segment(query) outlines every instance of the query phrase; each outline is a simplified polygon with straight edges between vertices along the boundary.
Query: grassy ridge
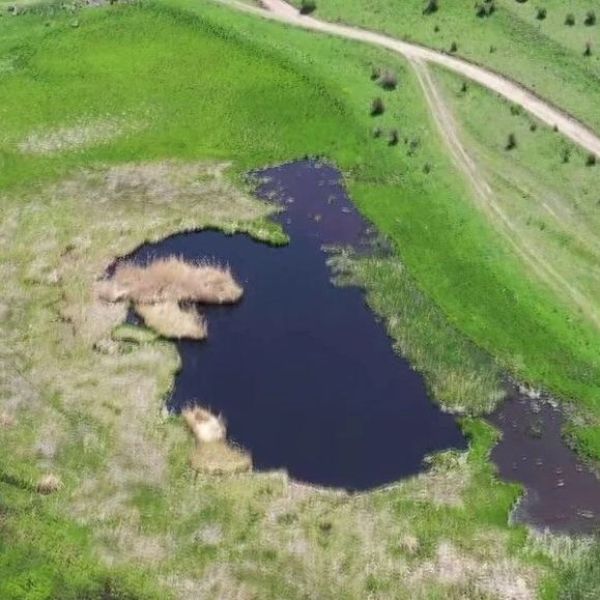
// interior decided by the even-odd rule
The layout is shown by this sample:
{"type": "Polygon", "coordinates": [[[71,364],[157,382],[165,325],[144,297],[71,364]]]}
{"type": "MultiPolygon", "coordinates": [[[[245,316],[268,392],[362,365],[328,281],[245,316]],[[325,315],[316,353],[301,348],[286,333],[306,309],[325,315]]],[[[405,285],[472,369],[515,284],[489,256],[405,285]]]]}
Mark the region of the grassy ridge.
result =
{"type": "Polygon", "coordinates": [[[468,0],[439,1],[439,11],[428,15],[423,14],[424,1],[420,0],[405,0],[398,2],[383,0],[320,0],[317,4],[317,15],[325,19],[358,25],[426,45],[438,50],[449,51],[453,42],[457,44],[457,54],[507,75],[573,114],[596,129],[600,131],[600,116],[597,109],[600,98],[600,49],[598,45],[600,22],[593,26],[585,26],[584,21],[588,10],[596,9],[596,16],[600,19],[600,8],[587,0],[545,0],[542,4],[530,2],[520,3],[513,0],[494,0],[496,10],[490,17],[477,17],[474,1],[468,0]],[[589,40],[595,48],[591,57],[583,57],[585,45],[589,40]],[[576,24],[572,27],[565,25],[565,17],[572,12],[576,18],[576,24]],[[542,20],[535,18],[539,7],[546,8],[547,16],[542,20]]]}

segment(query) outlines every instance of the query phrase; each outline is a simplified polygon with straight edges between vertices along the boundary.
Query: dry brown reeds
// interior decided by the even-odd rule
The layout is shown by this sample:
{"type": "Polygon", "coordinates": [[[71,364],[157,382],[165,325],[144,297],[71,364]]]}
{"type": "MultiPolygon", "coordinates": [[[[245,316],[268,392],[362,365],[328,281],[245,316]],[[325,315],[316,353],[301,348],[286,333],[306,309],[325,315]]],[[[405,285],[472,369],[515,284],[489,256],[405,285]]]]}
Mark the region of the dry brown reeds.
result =
{"type": "Polygon", "coordinates": [[[184,305],[185,303],[228,304],[236,302],[242,297],[243,290],[234,279],[229,268],[207,263],[190,263],[175,256],[155,260],[147,265],[139,265],[129,262],[125,262],[118,265],[112,278],[100,281],[96,286],[96,293],[99,298],[112,303],[124,301],[132,302],[136,311],[143,319],[146,325],[164,337],[173,338],[186,338],[199,340],[207,337],[207,323],[194,307],[184,305]]]}
{"type": "Polygon", "coordinates": [[[237,283],[228,268],[206,263],[194,264],[177,257],[172,256],[156,260],[144,266],[131,263],[123,263],[118,266],[112,278],[99,287],[100,296],[109,301],[130,300],[137,303],[149,304],[165,302],[182,302],[187,301],[211,304],[224,304],[237,302],[243,294],[243,289],[237,283]]]}
{"type": "Polygon", "coordinates": [[[194,435],[197,443],[208,443],[225,440],[226,432],[225,425],[222,418],[214,415],[207,410],[197,406],[183,410],[182,415],[190,429],[194,435]]]}
{"type": "Polygon", "coordinates": [[[196,441],[196,446],[190,461],[192,469],[198,473],[211,474],[230,474],[244,472],[251,469],[252,463],[250,455],[241,449],[234,446],[226,441],[226,431],[223,419],[200,407],[193,407],[183,411],[182,415],[193,434],[196,441]]]}
{"type": "Polygon", "coordinates": [[[49,473],[41,477],[36,486],[37,492],[41,494],[48,495],[56,492],[61,489],[63,485],[61,479],[57,476],[51,473],[49,473]]]}
{"type": "Polygon", "coordinates": [[[7,413],[3,412],[0,412],[0,429],[8,429],[14,426],[15,425],[15,421],[14,417],[13,417],[7,413]]]}
{"type": "Polygon", "coordinates": [[[144,320],[145,324],[159,334],[165,337],[180,339],[185,338],[198,340],[207,338],[207,326],[206,321],[193,306],[185,307],[176,302],[170,301],[152,304],[144,304],[136,303],[134,307],[137,314],[144,320]]]}
{"type": "Polygon", "coordinates": [[[210,475],[225,475],[246,472],[252,468],[252,463],[250,455],[242,450],[224,441],[220,441],[198,445],[191,456],[190,462],[192,469],[198,473],[202,473],[210,475]]]}

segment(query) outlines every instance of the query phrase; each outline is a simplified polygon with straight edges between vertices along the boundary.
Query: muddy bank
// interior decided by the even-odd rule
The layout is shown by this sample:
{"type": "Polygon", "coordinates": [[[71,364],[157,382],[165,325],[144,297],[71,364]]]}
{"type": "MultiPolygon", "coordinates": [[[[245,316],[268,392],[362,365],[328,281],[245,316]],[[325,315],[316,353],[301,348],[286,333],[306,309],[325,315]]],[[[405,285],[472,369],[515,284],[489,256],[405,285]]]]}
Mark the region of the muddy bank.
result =
{"type": "Polygon", "coordinates": [[[206,342],[178,341],[182,364],[168,408],[177,412],[191,404],[199,404],[225,417],[229,438],[251,453],[255,468],[262,470],[284,468],[298,481],[359,491],[389,483],[421,471],[426,454],[453,447],[466,448],[466,443],[453,417],[442,412],[428,397],[423,378],[395,353],[384,327],[366,307],[361,289],[333,286],[322,246],[349,245],[363,250],[371,246],[369,226],[350,203],[336,170],[306,160],[254,174],[262,180],[258,187],[259,196],[280,201],[285,209],[278,218],[291,239],[286,247],[273,248],[242,235],[228,236],[211,231],[173,236],[160,243],[142,247],[130,258],[142,264],[158,257],[181,256],[188,260],[210,259],[229,266],[246,293],[238,306],[202,306],[209,327],[206,342]]]}
{"type": "Polygon", "coordinates": [[[560,409],[546,397],[532,398],[510,385],[508,399],[488,420],[502,431],[503,437],[492,453],[492,459],[497,466],[503,479],[520,483],[525,486],[525,493],[513,512],[512,518],[517,522],[529,524],[536,528],[571,533],[591,533],[600,529],[600,480],[579,460],[577,456],[564,442],[561,433],[564,422],[564,416],[560,409]]]}

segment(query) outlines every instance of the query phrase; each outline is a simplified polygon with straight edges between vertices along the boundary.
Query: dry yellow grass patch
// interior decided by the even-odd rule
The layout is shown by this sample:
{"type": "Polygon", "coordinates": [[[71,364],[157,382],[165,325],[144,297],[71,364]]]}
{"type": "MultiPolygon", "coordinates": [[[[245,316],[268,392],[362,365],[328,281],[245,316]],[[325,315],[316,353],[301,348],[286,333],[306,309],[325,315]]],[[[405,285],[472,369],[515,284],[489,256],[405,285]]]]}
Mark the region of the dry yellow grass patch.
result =
{"type": "Polygon", "coordinates": [[[15,425],[15,421],[14,417],[13,417],[7,413],[1,411],[0,416],[0,429],[8,429],[14,426],[15,425]]]}
{"type": "Polygon", "coordinates": [[[36,488],[37,492],[41,494],[47,495],[56,492],[61,489],[63,485],[61,479],[57,476],[51,473],[43,476],[40,479],[37,483],[36,488]]]}
{"type": "Polygon", "coordinates": [[[237,284],[228,268],[205,263],[193,264],[172,256],[167,258],[156,260],[146,266],[124,263],[118,266],[112,279],[102,284],[97,290],[102,298],[112,302],[123,300],[129,300],[139,303],[182,302],[187,301],[211,304],[225,304],[237,302],[243,294],[243,288],[237,284]]]}
{"type": "Polygon", "coordinates": [[[139,128],[139,124],[128,123],[123,119],[111,118],[86,121],[80,121],[69,127],[63,127],[50,130],[41,130],[30,133],[27,137],[17,144],[19,151],[26,154],[42,155],[65,151],[75,150],[99,144],[108,142],[128,132],[139,128]]]}
{"type": "Polygon", "coordinates": [[[187,424],[194,435],[198,444],[215,442],[224,440],[226,435],[226,430],[222,417],[217,417],[208,411],[200,407],[192,407],[182,411],[182,415],[187,424]]]}
{"type": "Polygon", "coordinates": [[[182,411],[183,417],[194,435],[196,442],[196,447],[191,457],[191,468],[198,473],[218,475],[219,474],[231,474],[249,471],[252,467],[251,457],[248,453],[232,445],[226,441],[226,430],[222,418],[217,417],[201,407],[194,407],[182,411]]]}
{"type": "Polygon", "coordinates": [[[245,472],[251,470],[252,466],[252,461],[250,455],[246,452],[224,441],[219,441],[215,442],[197,445],[197,446],[191,457],[190,463],[193,470],[199,473],[214,475],[225,475],[245,472]]]}
{"type": "Polygon", "coordinates": [[[443,541],[438,545],[434,558],[419,565],[409,578],[411,585],[418,586],[422,583],[437,582],[442,585],[451,587],[467,586],[478,597],[490,597],[499,600],[534,600],[536,596],[536,578],[533,572],[525,568],[517,562],[505,557],[491,557],[487,560],[478,559],[462,552],[448,541],[443,541]]]}
{"type": "Polygon", "coordinates": [[[208,331],[206,321],[193,306],[183,307],[177,302],[170,301],[152,304],[135,304],[134,308],[137,314],[142,317],[146,325],[164,337],[180,339],[185,338],[199,340],[206,338],[208,331]]]}

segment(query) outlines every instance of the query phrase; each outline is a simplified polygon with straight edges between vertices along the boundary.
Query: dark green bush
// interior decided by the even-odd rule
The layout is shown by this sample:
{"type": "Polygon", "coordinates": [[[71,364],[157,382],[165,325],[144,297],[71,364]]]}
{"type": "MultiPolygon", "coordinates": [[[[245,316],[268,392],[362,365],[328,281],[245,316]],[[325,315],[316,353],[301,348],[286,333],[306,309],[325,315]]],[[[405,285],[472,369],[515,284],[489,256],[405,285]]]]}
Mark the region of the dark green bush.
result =
{"type": "Polygon", "coordinates": [[[301,3],[300,9],[300,13],[305,15],[314,12],[316,9],[316,1],[314,0],[302,0],[301,3]]]}
{"type": "Polygon", "coordinates": [[[594,11],[593,10],[589,10],[586,14],[586,16],[584,20],[584,24],[587,26],[592,26],[596,24],[596,15],[594,11]]]}
{"type": "Polygon", "coordinates": [[[371,111],[370,111],[372,116],[377,116],[383,114],[385,111],[385,105],[382,99],[378,97],[374,99],[373,100],[371,104],[371,111]]]}
{"type": "Polygon", "coordinates": [[[423,10],[423,14],[427,15],[432,14],[438,11],[439,7],[439,3],[438,0],[427,0],[423,10]]]}
{"type": "Polygon", "coordinates": [[[378,84],[385,90],[392,90],[396,88],[398,83],[397,77],[395,73],[391,71],[386,71],[378,78],[378,84]]]}

